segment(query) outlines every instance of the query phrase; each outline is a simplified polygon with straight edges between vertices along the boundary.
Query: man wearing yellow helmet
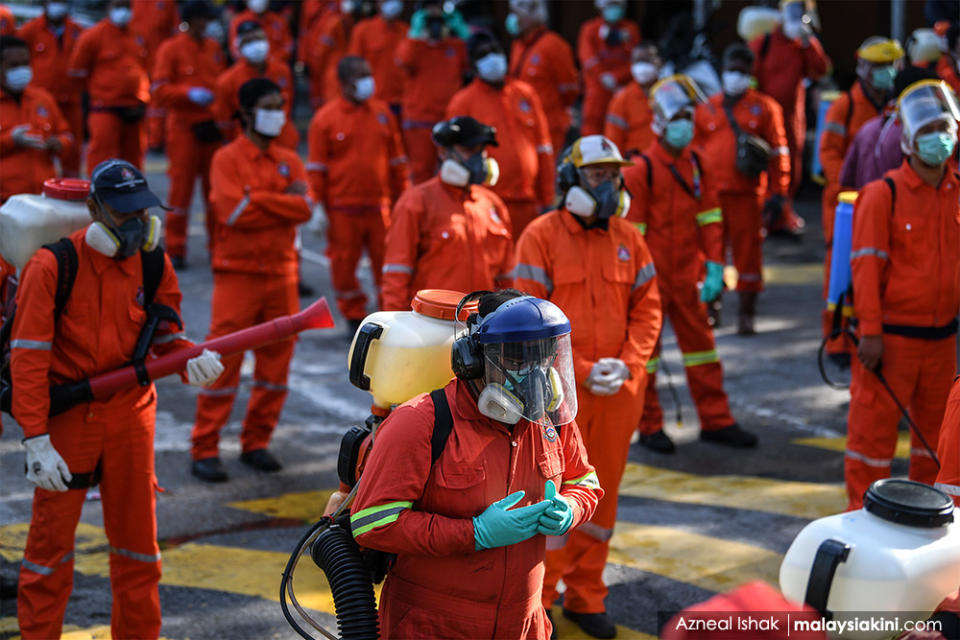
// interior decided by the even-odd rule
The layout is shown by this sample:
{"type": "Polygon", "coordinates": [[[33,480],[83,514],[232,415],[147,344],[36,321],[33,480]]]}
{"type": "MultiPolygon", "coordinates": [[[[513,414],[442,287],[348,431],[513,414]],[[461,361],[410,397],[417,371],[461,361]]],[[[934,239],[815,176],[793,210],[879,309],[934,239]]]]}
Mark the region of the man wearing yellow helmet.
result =
{"type": "MultiPolygon", "coordinates": [[[[824,129],[820,143],[820,158],[826,183],[822,195],[822,221],[826,250],[824,266],[824,283],[823,296],[826,301],[830,277],[830,266],[832,258],[833,221],[838,195],[841,190],[840,175],[845,155],[856,134],[865,123],[881,113],[892,93],[896,74],[903,65],[905,53],[898,41],[878,36],[872,36],[864,41],[857,51],[857,80],[850,90],[837,98],[826,113],[824,129]]],[[[849,363],[848,343],[841,338],[828,343],[827,350],[831,357],[844,365],[849,363]]],[[[825,305],[822,314],[823,335],[829,335],[832,328],[833,311],[825,305]]]]}

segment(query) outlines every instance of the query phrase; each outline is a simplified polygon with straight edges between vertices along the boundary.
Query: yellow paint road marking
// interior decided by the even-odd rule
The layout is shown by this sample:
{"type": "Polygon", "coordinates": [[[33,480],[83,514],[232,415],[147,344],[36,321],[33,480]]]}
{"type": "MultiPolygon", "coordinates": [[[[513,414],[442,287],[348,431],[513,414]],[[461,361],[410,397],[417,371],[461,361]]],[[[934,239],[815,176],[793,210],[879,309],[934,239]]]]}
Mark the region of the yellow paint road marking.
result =
{"type": "Polygon", "coordinates": [[[286,494],[276,497],[227,503],[229,507],[264,514],[275,517],[297,519],[307,522],[314,522],[319,520],[333,490],[325,490],[286,494]]]}
{"type": "MultiPolygon", "coordinates": [[[[765,285],[803,285],[820,284],[823,280],[823,263],[798,263],[800,264],[765,265],[762,270],[765,285]]],[[[730,290],[735,289],[738,277],[737,270],[732,266],[727,265],[724,270],[724,282],[730,290]]]]}
{"type": "MultiPolygon", "coordinates": [[[[796,444],[826,449],[831,451],[844,452],[846,449],[846,437],[837,437],[835,438],[804,438],[791,441],[796,444]]],[[[894,456],[898,458],[909,459],[911,446],[909,432],[899,432],[897,444],[894,456]]]]}
{"type": "MultiPolygon", "coordinates": [[[[110,626],[102,625],[89,628],[82,628],[78,626],[69,624],[63,626],[60,640],[111,640],[111,630],[110,626]]],[[[0,633],[15,633],[19,631],[19,626],[16,617],[10,617],[8,618],[0,618],[0,633]]],[[[20,640],[20,635],[15,635],[9,640],[20,640]]],[[[161,636],[160,640],[167,640],[161,636]]]]}
{"type": "MultiPolygon", "coordinates": [[[[590,637],[583,632],[578,625],[564,617],[560,606],[554,606],[551,610],[551,615],[557,630],[557,636],[566,640],[589,640],[590,637]]],[[[638,632],[623,626],[617,625],[617,638],[629,640],[656,640],[656,636],[651,635],[638,632]]]]}
{"type": "Polygon", "coordinates": [[[750,581],[760,579],[775,585],[778,581],[779,569],[782,559],[780,554],[755,546],[686,532],[673,528],[618,522],[612,539],[608,561],[697,586],[711,591],[724,592],[750,581]]]}
{"type": "Polygon", "coordinates": [[[702,476],[631,463],[627,467],[620,489],[620,494],[675,502],[737,508],[745,508],[811,519],[842,512],[847,502],[846,492],[840,482],[835,485],[827,484],[776,480],[746,476],[702,476]]]}

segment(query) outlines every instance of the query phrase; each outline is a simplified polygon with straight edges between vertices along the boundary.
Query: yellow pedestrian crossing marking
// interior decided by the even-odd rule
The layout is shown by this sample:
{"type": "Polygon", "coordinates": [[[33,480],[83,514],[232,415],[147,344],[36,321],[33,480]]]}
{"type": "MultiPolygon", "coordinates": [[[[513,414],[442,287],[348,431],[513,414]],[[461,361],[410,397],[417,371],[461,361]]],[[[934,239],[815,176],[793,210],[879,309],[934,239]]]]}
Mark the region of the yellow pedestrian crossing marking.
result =
{"type": "MultiPolygon", "coordinates": [[[[767,265],[762,266],[763,281],[767,285],[810,285],[823,283],[823,263],[803,263],[801,264],[767,265]]],[[[738,279],[738,273],[735,267],[727,265],[724,270],[724,281],[729,290],[734,290],[738,279]]]]}
{"type": "Polygon", "coordinates": [[[303,520],[305,522],[314,522],[319,520],[333,490],[324,490],[285,494],[280,496],[268,498],[227,503],[229,507],[259,513],[279,518],[287,518],[303,520]]]}
{"type": "Polygon", "coordinates": [[[628,463],[619,494],[667,501],[755,510],[813,519],[844,511],[847,499],[842,483],[832,484],[786,481],[747,476],[726,475],[722,476],[703,476],[638,464],[628,463]]]}
{"type": "MultiPolygon", "coordinates": [[[[846,449],[846,437],[836,437],[834,438],[806,438],[793,440],[793,443],[808,446],[826,449],[831,451],[844,452],[846,449]]],[[[895,457],[900,458],[909,459],[911,446],[909,432],[899,432],[895,453],[895,457]]]]}
{"type": "MultiPolygon", "coordinates": [[[[581,629],[573,622],[563,617],[561,606],[554,606],[551,610],[551,615],[556,628],[558,637],[568,640],[589,640],[590,637],[583,633],[581,629]]],[[[656,640],[656,636],[651,635],[639,632],[623,626],[617,625],[617,638],[629,640],[656,640]]]]}

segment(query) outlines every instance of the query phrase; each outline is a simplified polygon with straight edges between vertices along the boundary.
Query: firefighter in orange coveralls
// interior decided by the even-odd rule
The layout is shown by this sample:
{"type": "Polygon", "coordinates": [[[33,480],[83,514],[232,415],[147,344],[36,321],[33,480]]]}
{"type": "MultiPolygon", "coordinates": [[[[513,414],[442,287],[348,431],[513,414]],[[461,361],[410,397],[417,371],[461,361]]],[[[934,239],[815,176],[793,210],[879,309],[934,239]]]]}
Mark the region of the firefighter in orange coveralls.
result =
{"type": "Polygon", "coordinates": [[[522,81],[507,77],[507,59],[499,43],[488,33],[482,32],[471,36],[468,47],[477,76],[472,83],[455,94],[447,107],[448,118],[467,115],[492,126],[504,137],[504,144],[491,151],[491,156],[499,163],[500,177],[493,189],[504,201],[510,213],[514,238],[518,237],[523,230],[539,213],[554,203],[554,152],[550,139],[549,127],[539,98],[531,86],[522,81]]]}
{"type": "MultiPolygon", "coordinates": [[[[823,297],[826,302],[829,287],[833,237],[833,220],[837,203],[837,197],[844,186],[840,184],[840,173],[846,153],[858,131],[866,122],[881,114],[892,95],[896,75],[902,66],[905,53],[898,41],[873,35],[863,42],[857,52],[857,81],[849,91],[840,95],[828,109],[820,144],[820,159],[826,183],[822,195],[822,222],[825,244],[823,297]]],[[[831,357],[845,366],[850,360],[848,350],[852,347],[843,337],[828,342],[827,350],[831,357]]],[[[825,302],[822,318],[823,335],[828,336],[832,329],[834,306],[825,302]]]]}
{"type": "Polygon", "coordinates": [[[266,34],[270,47],[271,55],[288,64],[293,55],[293,39],[286,15],[268,10],[270,0],[247,0],[245,10],[236,14],[231,20],[228,33],[232,56],[236,59],[242,57],[236,42],[238,26],[248,21],[257,22],[266,34]]]}
{"type": "Polygon", "coordinates": [[[339,85],[336,72],[337,64],[342,57],[346,55],[354,23],[353,11],[354,7],[353,0],[342,0],[338,9],[327,13],[315,21],[305,37],[301,37],[299,43],[298,60],[306,66],[309,86],[311,108],[316,109],[323,105],[325,101],[335,99],[339,93],[339,85]]]}
{"type": "Polygon", "coordinates": [[[772,191],[782,204],[789,196],[790,158],[780,106],[771,98],[750,87],[754,55],[746,45],[735,44],[728,47],[723,53],[722,92],[710,98],[709,103],[699,106],[695,115],[695,129],[702,145],[705,162],[713,170],[723,216],[724,246],[732,247],[733,261],[738,273],[737,288],[739,296],[738,335],[755,334],[754,319],[758,293],[763,290],[762,271],[763,220],[762,213],[765,194],[772,191]],[[737,130],[764,140],[772,150],[769,161],[744,170],[737,167],[737,130]]]}
{"type": "Polygon", "coordinates": [[[595,5],[602,15],[585,22],[580,29],[577,42],[577,54],[583,74],[584,90],[581,131],[583,135],[599,134],[603,132],[608,105],[615,93],[629,82],[631,77],[631,54],[641,39],[638,26],[634,21],[624,18],[626,0],[595,0],[595,5]]]}
{"type": "Polygon", "coordinates": [[[940,430],[938,454],[941,466],[936,479],[935,487],[951,496],[956,505],[960,507],[960,382],[955,380],[947,401],[944,416],[940,430]]]}
{"type": "MultiPolygon", "coordinates": [[[[902,401],[934,451],[951,383],[956,373],[957,314],[960,304],[957,275],[960,264],[959,178],[947,165],[956,144],[959,110],[952,92],[943,81],[924,80],[907,87],[898,100],[898,117],[903,129],[901,143],[904,154],[909,156],[901,167],[862,188],[854,209],[851,261],[854,308],[860,339],[857,360],[853,361],[845,471],[849,509],[859,509],[865,491],[873,481],[889,476],[901,414],[875,371],[883,375],[896,397],[902,401]]],[[[933,485],[937,472],[936,465],[918,438],[911,433],[910,478],[933,485]]]]}
{"type": "Polygon", "coordinates": [[[309,131],[308,173],[316,201],[313,226],[322,227],[328,218],[327,250],[330,261],[331,275],[339,309],[348,322],[358,324],[366,315],[367,298],[356,276],[357,265],[365,249],[369,255],[374,281],[380,287],[385,235],[391,206],[408,186],[407,167],[398,126],[386,103],[374,97],[375,83],[370,66],[363,58],[348,55],[337,64],[342,96],[323,105],[311,121],[309,131]]]}
{"type": "Polygon", "coordinates": [[[46,91],[33,85],[31,81],[30,50],[26,42],[15,36],[0,36],[0,203],[18,193],[40,194],[44,180],[57,176],[52,157],[70,151],[76,143],[53,97],[46,91]]]}
{"type": "Polygon", "coordinates": [[[451,30],[439,0],[423,3],[414,16],[408,37],[400,42],[396,51],[396,60],[404,76],[404,89],[402,107],[402,126],[404,143],[410,163],[411,177],[414,184],[424,182],[435,175],[437,168],[436,149],[431,137],[432,128],[444,118],[447,104],[462,85],[463,75],[469,68],[465,44],[451,30]]]}
{"type": "Polygon", "coordinates": [[[81,34],[69,64],[68,75],[84,84],[89,95],[90,107],[87,123],[90,138],[85,165],[89,170],[108,158],[121,158],[138,167],[142,166],[146,142],[143,120],[149,96],[149,82],[146,67],[148,56],[144,38],[128,27],[131,17],[130,0],[109,0],[107,17],[81,34]]]}
{"type": "Polygon", "coordinates": [[[294,89],[292,75],[288,66],[270,56],[270,46],[261,27],[255,21],[248,21],[238,26],[237,44],[241,57],[217,78],[214,103],[212,109],[217,126],[226,140],[233,140],[240,132],[235,120],[239,107],[237,99],[239,89],[245,82],[257,77],[265,77],[279,86],[283,95],[286,113],[284,127],[276,142],[281,146],[295,150],[299,141],[299,135],[292,121],[291,114],[294,89]]]}
{"type": "MultiPolygon", "coordinates": [[[[167,40],[158,51],[152,91],[154,101],[168,110],[167,142],[170,210],[167,214],[165,246],[175,267],[180,269],[186,266],[188,216],[196,178],[200,177],[205,210],[209,197],[209,175],[212,158],[222,139],[215,123],[211,106],[214,100],[216,83],[225,66],[224,55],[220,46],[215,40],[205,37],[206,26],[215,15],[212,5],[206,0],[191,0],[183,8],[183,17],[188,26],[187,31],[167,40]]],[[[213,236],[213,217],[208,211],[206,218],[208,246],[213,236]]]]}
{"type": "MultiPolygon", "coordinates": [[[[156,55],[161,44],[167,39],[177,35],[180,22],[176,0],[138,0],[132,3],[132,17],[130,23],[130,30],[144,38],[147,54],[146,67],[148,74],[152,74],[156,63],[156,55]]],[[[146,117],[147,144],[150,149],[160,150],[166,142],[166,109],[152,102],[147,106],[146,117]]]]}
{"type": "MultiPolygon", "coordinates": [[[[806,95],[804,81],[817,79],[827,74],[831,66],[830,60],[811,28],[811,17],[807,11],[808,0],[780,0],[782,26],[768,35],[758,37],[748,44],[756,56],[753,72],[757,82],[757,89],[777,101],[783,109],[788,145],[791,151],[791,197],[796,193],[802,178],[803,152],[806,133],[805,101],[806,95]]],[[[773,228],[795,234],[802,230],[805,221],[794,213],[789,203],[780,219],[772,224],[773,228]]]]}
{"type": "MultiPolygon", "coordinates": [[[[11,338],[11,368],[16,384],[12,413],[24,431],[28,480],[34,484],[33,513],[22,564],[17,597],[18,620],[23,640],[59,638],[73,582],[75,532],[88,489],[99,477],[104,526],[108,537],[112,598],[111,634],[116,638],[157,638],[162,625],[158,589],[161,573],[155,510],[154,433],[157,392],[153,384],[121,390],[107,400],[81,404],[55,417],[48,417],[50,385],[82,380],[129,364],[147,315],[144,309],[144,254],[155,249],[159,240],[159,219],[147,215],[147,208],[161,205],[135,166],[120,160],[110,160],[93,169],[91,196],[87,203],[94,222],[69,236],[78,258],[75,282],[58,323],[54,318],[54,295],[58,280],[58,261],[52,251],[38,250],[25,267],[17,295],[17,311],[11,338]]],[[[207,351],[187,362],[183,379],[198,386],[212,383],[223,370],[218,353],[207,351]]],[[[181,295],[172,265],[161,253],[163,269],[153,300],[179,314],[181,295]]],[[[177,326],[164,320],[153,338],[151,353],[161,355],[192,345],[177,326]]]]}
{"type": "Polygon", "coordinates": [[[76,85],[67,76],[68,63],[83,28],[68,17],[68,3],[48,0],[44,6],[44,14],[24,24],[17,35],[27,42],[31,50],[31,62],[34,86],[44,89],[54,96],[76,142],[68,153],[61,153],[61,162],[64,176],[71,177],[79,176],[80,166],[80,157],[84,131],[82,114],[81,93],[76,85]]]}
{"type": "MultiPolygon", "coordinates": [[[[737,447],[754,447],[758,438],[740,427],[730,413],[728,400],[723,388],[723,374],[704,305],[716,299],[723,289],[723,256],[722,215],[711,167],[699,154],[690,150],[695,105],[702,100],[699,90],[687,76],[677,75],[662,80],[652,87],[651,99],[655,114],[654,129],[659,138],[640,157],[635,166],[627,169],[624,178],[633,200],[628,217],[645,236],[656,264],[664,317],[669,316],[682,354],[689,387],[697,409],[701,427],[700,440],[737,447]]],[[[641,445],[656,451],[670,454],[675,446],[662,429],[663,416],[656,389],[660,344],[647,367],[648,376],[643,415],[639,428],[641,445]]]]}
{"type": "Polygon", "coordinates": [[[621,167],[628,165],[614,145],[599,135],[577,139],[558,170],[558,189],[563,197],[562,208],[534,220],[517,242],[516,286],[534,295],[548,298],[568,313],[573,327],[573,358],[584,444],[606,494],[591,519],[551,546],[547,554],[542,605],[549,611],[557,597],[557,581],[562,578],[566,586],[562,612],[592,637],[613,638],[617,630],[605,612],[604,598],[608,592],[602,578],[616,517],[618,487],[625,468],[630,439],[642,411],[646,367],[656,344],[662,321],[653,260],[640,233],[622,218],[630,204],[621,176],[621,167]]]}
{"type": "Polygon", "coordinates": [[[647,148],[656,137],[651,127],[653,118],[653,113],[649,103],[649,91],[658,78],[662,64],[656,45],[650,42],[642,42],[634,48],[630,70],[633,81],[617,92],[609,103],[604,128],[604,135],[624,151],[628,158],[647,148]]]}
{"type": "Polygon", "coordinates": [[[486,157],[485,147],[498,145],[494,130],[470,117],[459,117],[437,125],[433,134],[442,164],[440,175],[405,191],[394,207],[386,240],[382,282],[382,310],[408,310],[416,292],[423,289],[475,290],[510,288],[513,282],[514,250],[508,211],[502,200],[485,186],[492,161],[486,157]]]}
{"type": "Polygon", "coordinates": [[[351,33],[347,54],[365,58],[371,66],[376,87],[375,96],[389,105],[395,116],[399,117],[403,91],[403,76],[396,62],[396,48],[407,34],[408,25],[398,18],[404,9],[402,0],[381,0],[379,4],[379,13],[372,18],[359,22],[351,33]]]}
{"type": "MultiPolygon", "coordinates": [[[[215,153],[211,168],[211,207],[216,220],[212,262],[214,280],[210,334],[210,339],[298,311],[296,226],[310,219],[311,207],[306,171],[296,153],[276,143],[285,123],[287,112],[280,86],[265,78],[255,78],[244,83],[238,91],[239,112],[245,132],[215,153]]],[[[282,469],[282,464],[266,449],[286,399],[288,367],[294,351],[293,337],[254,350],[253,386],[241,434],[241,462],[268,473],[282,469]]],[[[243,353],[224,358],[225,373],[216,384],[199,395],[192,439],[192,473],[203,481],[218,482],[228,479],[218,454],[219,433],[229,418],[237,390],[243,353]]]]}
{"type": "Polygon", "coordinates": [[[562,149],[572,120],[570,112],[580,93],[579,80],[572,49],[560,35],[545,26],[548,18],[545,0],[510,0],[511,13],[507,16],[506,29],[514,39],[510,51],[509,76],[529,83],[540,98],[550,130],[551,144],[556,151],[562,149]]]}
{"type": "Polygon", "coordinates": [[[590,519],[603,493],[586,453],[576,421],[577,399],[570,344],[571,323],[557,305],[510,290],[479,293],[479,307],[453,345],[452,362],[457,378],[440,391],[442,404],[434,406],[433,394],[421,395],[397,407],[377,430],[377,445],[369,457],[352,510],[351,529],[359,545],[398,554],[388,573],[380,598],[380,627],[384,640],[422,638],[507,638],[548,640],[552,629],[541,603],[545,544],[590,519]],[[437,415],[452,418],[452,430],[439,458],[431,465],[431,439],[437,415]]]}

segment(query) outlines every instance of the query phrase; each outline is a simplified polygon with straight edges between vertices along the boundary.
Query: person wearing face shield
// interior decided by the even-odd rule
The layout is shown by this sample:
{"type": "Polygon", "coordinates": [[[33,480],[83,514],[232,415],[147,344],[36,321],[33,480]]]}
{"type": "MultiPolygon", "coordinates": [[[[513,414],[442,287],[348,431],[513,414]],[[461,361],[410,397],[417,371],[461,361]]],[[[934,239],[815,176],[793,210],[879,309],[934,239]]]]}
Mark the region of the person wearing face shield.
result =
{"type": "Polygon", "coordinates": [[[507,76],[507,58],[498,41],[489,32],[480,32],[471,36],[467,46],[476,75],[472,82],[453,96],[447,106],[447,117],[470,116],[493,127],[500,132],[508,131],[512,133],[511,139],[489,151],[490,155],[500,166],[500,177],[492,189],[504,200],[510,213],[513,237],[517,238],[527,225],[554,202],[554,155],[549,128],[540,99],[532,87],[525,82],[507,76]]]}
{"type": "MultiPolygon", "coordinates": [[[[143,39],[147,52],[146,69],[151,78],[156,64],[156,55],[161,44],[166,40],[177,35],[180,22],[176,0],[151,0],[147,2],[135,1],[131,3],[130,29],[143,39]]],[[[147,107],[145,122],[148,149],[161,151],[166,143],[166,109],[152,101],[147,107]]]]}
{"type": "MultiPolygon", "coordinates": [[[[730,412],[728,399],[723,387],[723,375],[705,305],[717,299],[723,289],[723,218],[714,175],[715,167],[690,148],[694,132],[694,109],[705,100],[695,84],[688,76],[676,75],[661,80],[651,90],[655,131],[659,137],[624,174],[624,179],[633,198],[628,217],[643,233],[652,253],[658,276],[664,318],[669,316],[682,354],[688,385],[698,413],[701,440],[733,447],[746,448],[757,446],[756,436],[740,427],[730,412]]],[[[676,447],[663,430],[663,414],[656,388],[656,375],[661,347],[659,343],[649,364],[645,404],[639,428],[641,445],[661,453],[672,453],[676,447]]]]}
{"type": "Polygon", "coordinates": [[[511,12],[506,19],[506,29],[513,39],[510,52],[509,76],[530,83],[541,100],[550,130],[551,143],[555,150],[562,148],[572,121],[570,112],[580,93],[580,84],[572,49],[560,35],[547,28],[547,6],[545,0],[511,0],[509,5],[511,12]]]}
{"type": "MultiPolygon", "coordinates": [[[[225,68],[224,54],[218,42],[205,36],[207,24],[217,16],[209,0],[190,0],[183,8],[183,17],[188,27],[186,31],[163,42],[157,54],[157,62],[153,77],[152,101],[168,111],[167,142],[170,210],[166,218],[165,247],[175,267],[182,270],[186,265],[188,215],[196,179],[201,178],[202,200],[206,211],[209,199],[209,172],[213,154],[221,144],[222,137],[216,126],[212,109],[217,79],[225,68]]],[[[213,238],[213,217],[208,210],[205,217],[208,249],[213,238]]]]}
{"type": "Polygon", "coordinates": [[[494,161],[486,156],[487,145],[498,145],[495,129],[470,117],[459,117],[437,124],[433,135],[441,165],[439,175],[404,192],[393,209],[386,238],[382,282],[382,309],[390,311],[408,311],[416,291],[424,289],[472,290],[509,288],[513,285],[514,249],[509,215],[503,201],[487,186],[498,173],[494,161]]]}
{"type": "Polygon", "coordinates": [[[387,103],[395,116],[399,118],[403,89],[403,76],[398,72],[395,56],[397,47],[408,31],[408,26],[400,17],[403,10],[403,0],[379,0],[377,16],[359,22],[351,34],[347,51],[348,55],[357,56],[366,59],[371,66],[376,87],[375,96],[387,103]]]}
{"type": "Polygon", "coordinates": [[[377,445],[369,456],[352,510],[351,526],[355,540],[363,547],[398,554],[384,581],[379,603],[381,635],[385,640],[415,638],[514,638],[548,640],[552,628],[541,603],[545,548],[590,519],[604,493],[589,462],[575,417],[578,404],[571,350],[571,323],[557,305],[513,290],[473,292],[460,305],[479,299],[476,313],[461,312],[451,361],[456,378],[438,392],[420,395],[394,409],[377,430],[377,445]],[[431,465],[431,443],[436,417],[444,412],[452,418],[452,430],[439,458],[431,465]]]}
{"type": "Polygon", "coordinates": [[[80,173],[80,159],[83,136],[82,94],[79,88],[67,75],[69,61],[83,28],[68,16],[68,2],[49,0],[44,5],[44,13],[24,24],[16,34],[28,44],[31,51],[32,85],[44,89],[53,95],[61,112],[65,118],[76,143],[68,150],[60,154],[63,175],[67,177],[77,177],[80,173]]]}
{"type": "MultiPolygon", "coordinates": [[[[901,166],[862,188],[854,209],[851,262],[854,309],[859,337],[858,358],[853,362],[845,470],[849,509],[860,509],[864,492],[873,481],[889,476],[901,413],[877,375],[882,375],[896,396],[902,400],[929,444],[935,449],[951,383],[956,373],[957,312],[960,307],[960,297],[955,278],[960,259],[960,227],[958,205],[960,180],[949,162],[957,143],[957,123],[960,113],[954,94],[943,81],[923,80],[908,87],[897,101],[897,114],[902,126],[901,145],[906,158],[901,166]]],[[[932,485],[938,468],[912,432],[909,478],[932,485]]]]}
{"type": "Polygon", "coordinates": [[[44,180],[58,176],[53,161],[55,156],[69,152],[77,144],[52,95],[43,89],[33,85],[31,81],[30,50],[26,42],[15,36],[0,36],[0,119],[3,129],[0,133],[0,204],[19,192],[40,194],[44,180]]]}
{"type": "Polygon", "coordinates": [[[565,310],[572,327],[573,365],[577,380],[578,418],[587,453],[606,492],[591,520],[582,524],[567,537],[548,546],[542,605],[549,611],[558,597],[557,584],[561,577],[566,587],[562,612],[592,637],[613,638],[617,629],[606,614],[604,599],[607,593],[602,577],[616,520],[617,490],[625,468],[631,437],[642,412],[646,373],[661,327],[661,306],[653,260],[641,234],[624,217],[631,203],[620,171],[632,163],[624,160],[616,146],[601,135],[580,137],[564,154],[557,175],[562,207],[533,221],[518,240],[515,287],[548,300],[565,310]]]}
{"type": "Polygon", "coordinates": [[[384,242],[391,206],[408,186],[407,163],[397,123],[387,104],[374,96],[376,82],[369,64],[362,58],[347,55],[338,63],[338,73],[341,84],[341,96],[326,103],[312,118],[308,134],[309,148],[307,170],[315,198],[314,227],[320,233],[327,224],[327,253],[330,260],[331,277],[340,312],[349,323],[358,325],[367,314],[367,298],[356,276],[357,266],[365,250],[369,256],[374,282],[379,290],[384,256],[384,242]]]}
{"type": "MultiPolygon", "coordinates": [[[[790,196],[794,196],[802,181],[803,151],[806,134],[805,102],[806,98],[805,80],[815,81],[829,72],[831,63],[813,29],[816,22],[815,6],[812,0],[780,0],[781,27],[769,34],[754,39],[748,44],[756,56],[753,72],[758,90],[776,100],[782,107],[790,153],[791,181],[790,196]]],[[[780,219],[770,225],[768,230],[796,235],[803,228],[804,223],[788,203],[780,219]]]]}
{"type": "Polygon", "coordinates": [[[246,21],[253,21],[258,23],[266,35],[270,46],[271,55],[278,58],[285,63],[289,63],[294,51],[293,39],[287,17],[283,14],[269,10],[270,0],[245,0],[246,8],[235,15],[231,20],[228,31],[231,53],[234,59],[239,59],[241,55],[238,45],[237,36],[237,28],[246,21]]]}
{"type": "MultiPolygon", "coordinates": [[[[288,115],[282,89],[267,78],[253,78],[239,87],[237,99],[244,132],[214,154],[211,169],[211,207],[216,220],[212,259],[213,276],[209,339],[298,311],[298,294],[298,259],[295,245],[296,227],[310,219],[312,203],[306,171],[297,153],[277,143],[288,115]]],[[[273,473],[283,467],[267,448],[285,402],[287,377],[295,340],[291,338],[254,350],[253,386],[241,433],[241,462],[257,470],[273,473]]],[[[228,479],[219,456],[219,432],[229,419],[238,386],[243,354],[223,358],[225,372],[212,387],[199,394],[192,437],[192,474],[205,482],[221,482],[228,479]]]]}
{"type": "Polygon", "coordinates": [[[443,3],[439,0],[429,0],[418,4],[407,37],[400,42],[395,53],[395,60],[403,76],[402,125],[404,143],[409,160],[412,182],[417,185],[431,178],[437,173],[437,156],[431,133],[434,127],[444,119],[447,105],[452,97],[462,87],[464,74],[470,67],[464,42],[450,29],[443,11],[443,3]]]}
{"type": "Polygon", "coordinates": [[[86,160],[87,171],[109,158],[121,158],[141,168],[146,147],[146,135],[143,120],[150,97],[147,67],[149,53],[143,36],[132,30],[129,25],[132,16],[130,0],[110,0],[106,17],[81,34],[69,62],[67,74],[87,91],[90,105],[87,121],[89,137],[86,160]]]}
{"type": "Polygon", "coordinates": [[[746,45],[732,44],[723,52],[722,91],[697,108],[694,119],[705,160],[713,171],[723,217],[724,247],[731,247],[734,265],[738,271],[737,288],[739,298],[738,335],[751,335],[755,333],[754,319],[758,294],[763,290],[762,271],[763,222],[762,213],[766,192],[772,192],[781,205],[788,198],[790,178],[789,153],[781,108],[774,100],[751,87],[754,55],[746,45]],[[743,145],[743,136],[753,136],[770,148],[769,157],[761,153],[747,164],[738,154],[747,152],[743,145]]]}
{"type": "Polygon", "coordinates": [[[290,149],[296,149],[299,142],[299,135],[291,119],[294,84],[290,67],[269,55],[270,47],[264,32],[257,22],[249,21],[237,26],[237,44],[242,56],[216,79],[215,98],[212,109],[216,124],[225,139],[232,140],[241,133],[241,127],[237,127],[237,116],[240,110],[237,98],[240,87],[251,79],[260,77],[269,79],[280,87],[284,100],[285,120],[276,144],[290,149]]]}
{"type": "Polygon", "coordinates": [[[327,101],[336,99],[340,92],[337,74],[337,64],[342,57],[346,55],[352,31],[355,25],[354,13],[358,3],[354,0],[340,0],[335,9],[329,11],[316,20],[308,32],[300,38],[298,58],[305,64],[308,78],[310,102],[313,109],[317,109],[327,101]]]}
{"type": "MultiPolygon", "coordinates": [[[[851,89],[837,98],[826,113],[823,133],[820,142],[820,159],[826,183],[822,193],[822,223],[825,245],[823,297],[825,302],[821,315],[823,336],[828,336],[832,329],[834,310],[827,300],[832,259],[833,223],[838,196],[843,187],[840,182],[840,175],[845,155],[856,134],[866,122],[882,113],[892,95],[896,74],[902,68],[905,52],[898,41],[878,36],[872,36],[863,42],[857,52],[857,81],[851,89]]],[[[852,344],[841,336],[827,343],[827,352],[831,358],[845,365],[849,362],[852,344]]]]}
{"type": "MultiPolygon", "coordinates": [[[[108,399],[79,405],[55,417],[49,417],[50,386],[85,379],[130,364],[149,310],[160,304],[179,317],[181,294],[173,268],[159,247],[159,217],[147,214],[150,207],[161,206],[141,173],[130,163],[113,158],[92,169],[89,208],[93,222],[62,241],[71,245],[77,259],[74,283],[59,321],[55,321],[55,292],[60,281],[58,259],[52,250],[39,249],[24,267],[17,295],[17,310],[11,334],[11,372],[17,384],[11,411],[24,432],[28,480],[34,484],[32,518],[19,577],[17,612],[20,631],[24,640],[59,638],[73,582],[75,532],[86,501],[86,490],[99,481],[104,525],[108,539],[112,598],[111,634],[116,638],[157,638],[162,625],[158,586],[161,575],[155,506],[154,437],[157,392],[153,384],[124,389],[108,399]],[[153,303],[145,299],[146,270],[154,274],[153,303]]],[[[216,352],[206,351],[188,361],[180,378],[199,387],[213,382],[223,369],[216,352]]],[[[163,320],[154,335],[148,356],[159,356],[193,346],[178,325],[163,320]]]]}
{"type": "Polygon", "coordinates": [[[609,103],[603,134],[620,148],[624,149],[628,158],[647,148],[655,136],[651,127],[653,115],[649,102],[649,90],[658,79],[662,62],[656,46],[653,42],[642,42],[634,48],[631,60],[631,74],[633,81],[617,92],[609,103]]]}
{"type": "Polygon", "coordinates": [[[631,66],[632,52],[641,39],[638,25],[634,21],[624,17],[626,0],[593,0],[600,15],[584,23],[580,29],[577,41],[577,56],[582,70],[584,86],[580,133],[584,135],[601,134],[604,130],[604,123],[609,102],[617,91],[631,81],[631,66]]]}

